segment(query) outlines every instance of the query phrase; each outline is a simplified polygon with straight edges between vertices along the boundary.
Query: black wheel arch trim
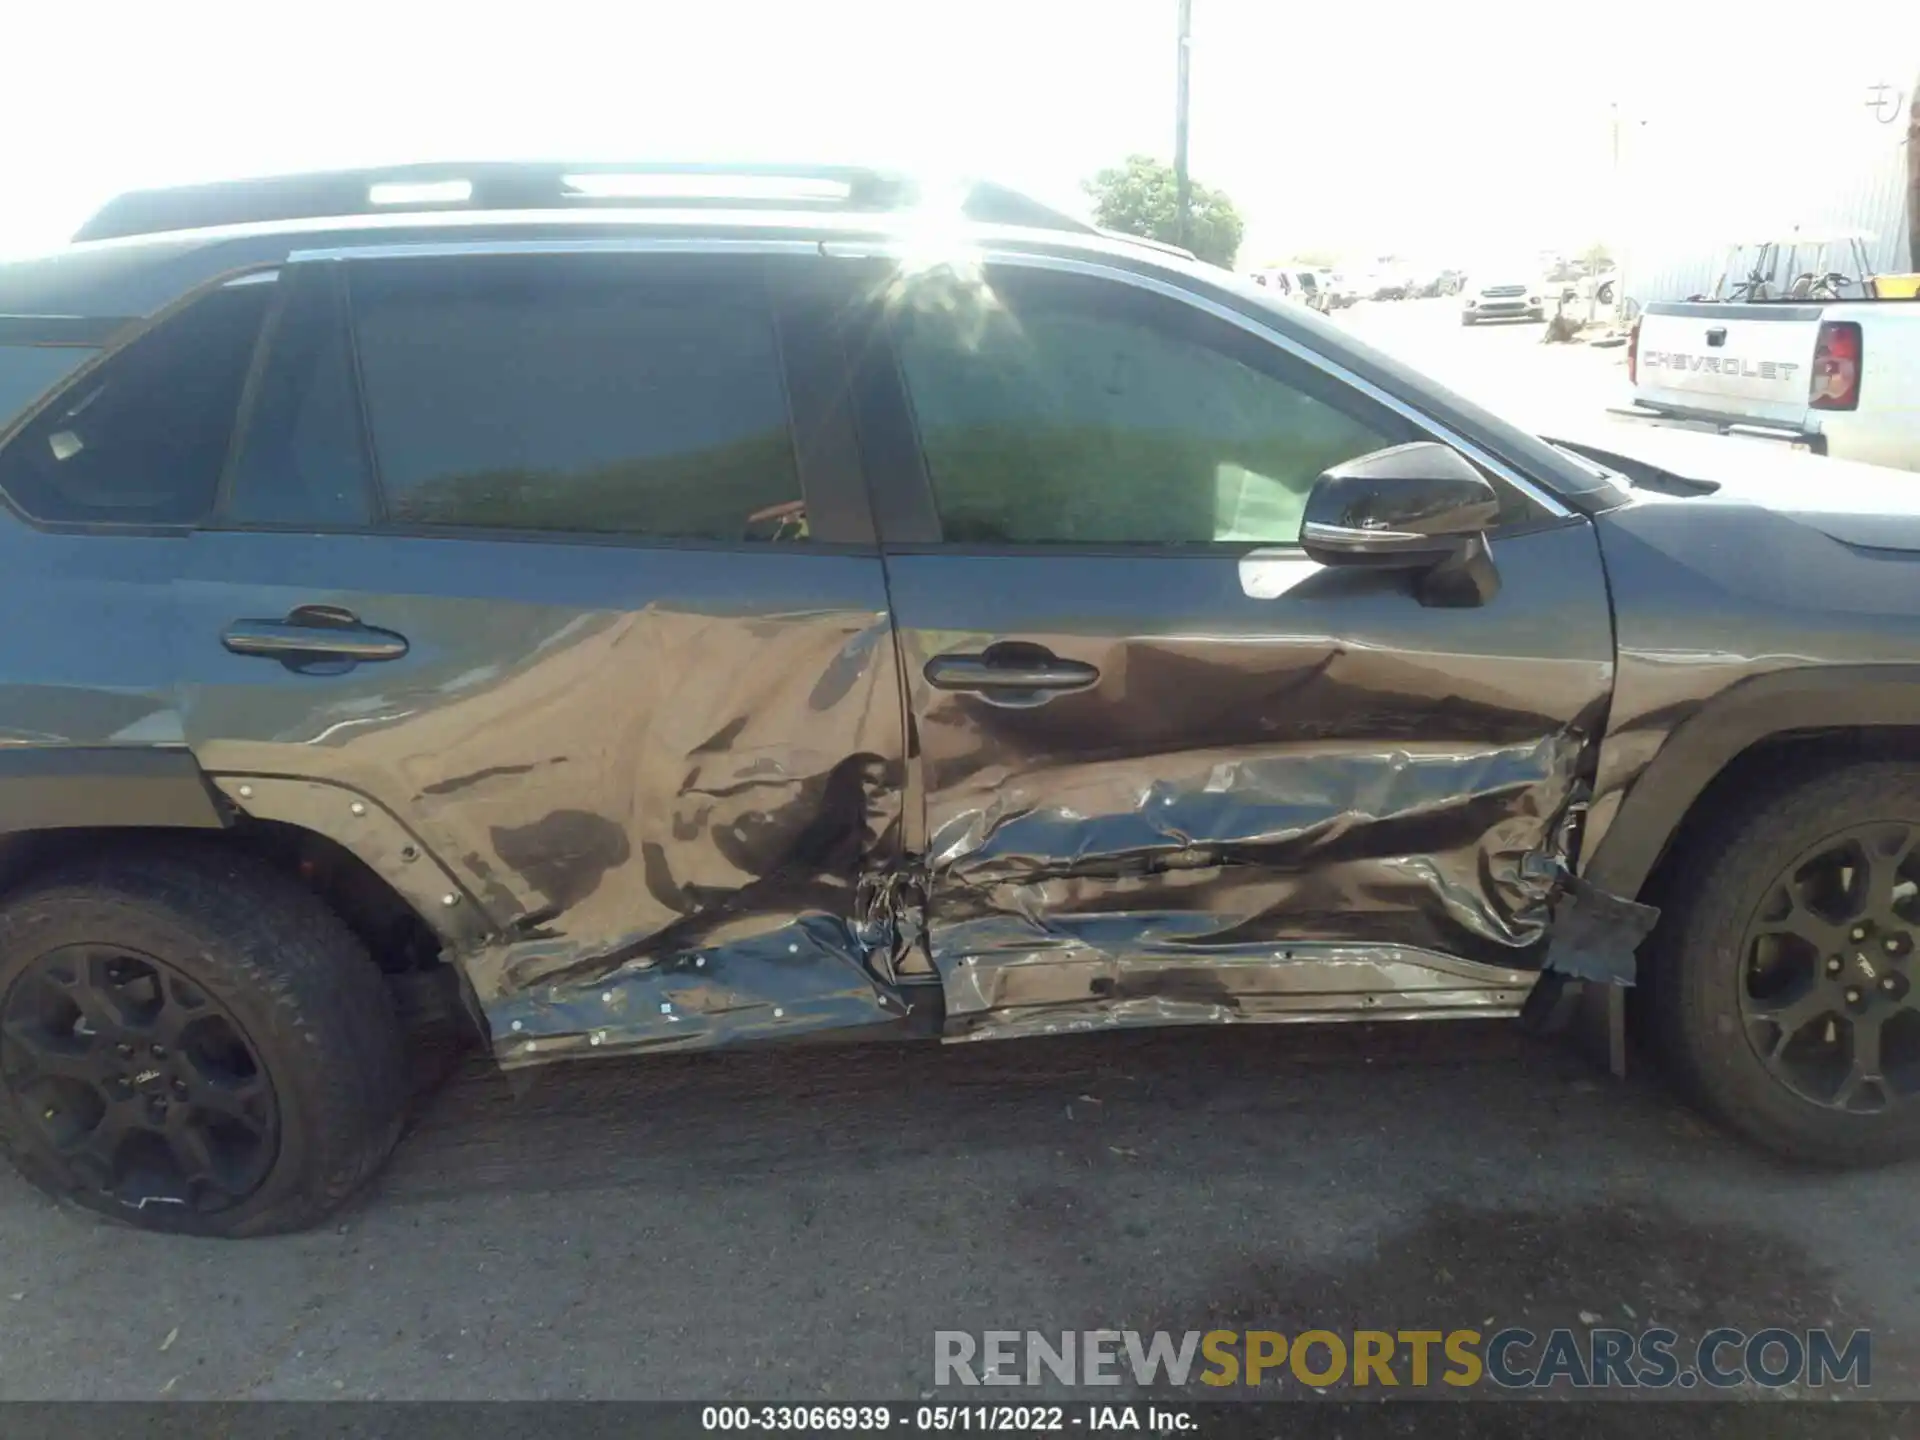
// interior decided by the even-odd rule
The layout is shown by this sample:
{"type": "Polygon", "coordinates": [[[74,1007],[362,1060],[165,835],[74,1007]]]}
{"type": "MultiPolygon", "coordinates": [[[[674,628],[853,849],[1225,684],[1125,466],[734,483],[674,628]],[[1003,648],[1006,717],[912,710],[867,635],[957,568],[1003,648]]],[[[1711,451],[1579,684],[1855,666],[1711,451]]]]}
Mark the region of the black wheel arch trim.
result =
{"type": "Polygon", "coordinates": [[[162,746],[112,747],[27,745],[0,748],[0,833],[86,828],[166,828],[223,829],[231,822],[228,811],[189,750],[162,746]]]}
{"type": "Polygon", "coordinates": [[[1920,665],[1876,665],[1868,666],[1810,666],[1758,676],[1738,682],[1701,706],[1675,729],[1625,793],[1615,816],[1580,872],[1588,882],[1617,895],[1637,896],[1706,788],[1747,749],[1768,739],[1824,731],[1920,726],[1920,665]]]}

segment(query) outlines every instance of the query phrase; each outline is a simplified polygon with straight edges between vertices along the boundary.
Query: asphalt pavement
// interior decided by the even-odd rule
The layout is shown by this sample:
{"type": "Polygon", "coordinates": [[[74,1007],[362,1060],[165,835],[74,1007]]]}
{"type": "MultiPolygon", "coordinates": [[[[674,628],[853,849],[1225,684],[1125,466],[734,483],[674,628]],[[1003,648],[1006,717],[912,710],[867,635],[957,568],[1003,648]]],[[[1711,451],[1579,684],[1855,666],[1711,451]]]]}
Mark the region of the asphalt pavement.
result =
{"type": "MultiPolygon", "coordinates": [[[[379,1184],[336,1223],[308,1235],[233,1244],[146,1236],[59,1208],[0,1172],[0,1398],[914,1399],[931,1391],[936,1329],[1426,1329],[1621,1325],[1871,1328],[1875,1396],[1920,1398],[1920,1234],[1911,1221],[1918,1167],[1842,1175],[1793,1170],[1764,1158],[1679,1109],[1641,1064],[1623,1085],[1502,1023],[1208,1029],[962,1045],[780,1050],[601,1061],[504,1077],[473,1056],[423,1089],[414,1125],[379,1184]]],[[[1356,310],[1350,322],[1473,393],[1548,363],[1562,368],[1547,392],[1616,381],[1590,351],[1541,361],[1537,327],[1463,330],[1444,301],[1356,310]]]]}
{"type": "Polygon", "coordinates": [[[1796,1172],[1760,1157],[1675,1107],[1649,1076],[1618,1083],[1501,1023],[1202,1030],[960,1045],[785,1050],[600,1061],[506,1078],[474,1059],[424,1099],[421,1116],[376,1190],[337,1223],[307,1235],[240,1243],[149,1237],[52,1206],[8,1174],[0,1187],[0,1398],[916,1398],[931,1390],[936,1329],[1490,1328],[1652,1324],[1872,1328],[1876,1394],[1920,1394],[1912,1168],[1842,1176],[1796,1172]]]}

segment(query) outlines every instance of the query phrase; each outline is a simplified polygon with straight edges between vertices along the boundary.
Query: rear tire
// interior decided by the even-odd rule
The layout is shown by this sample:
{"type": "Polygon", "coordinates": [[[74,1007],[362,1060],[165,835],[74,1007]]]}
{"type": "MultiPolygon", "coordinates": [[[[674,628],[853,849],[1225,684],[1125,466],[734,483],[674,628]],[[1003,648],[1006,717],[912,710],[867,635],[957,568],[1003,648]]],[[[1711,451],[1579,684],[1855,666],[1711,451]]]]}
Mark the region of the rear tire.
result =
{"type": "Polygon", "coordinates": [[[337,1209],[375,1173],[399,1137],[410,1087],[403,1032],[381,975],[352,931],[310,890],[253,858],[212,845],[175,845],[166,850],[132,847],[50,875],[0,905],[0,1148],[32,1182],[51,1194],[141,1229],[218,1236],[256,1236],[303,1229],[337,1209]]]}
{"type": "Polygon", "coordinates": [[[1829,1165],[1876,1165],[1920,1154],[1920,843],[1920,770],[1901,764],[1872,762],[1795,779],[1716,818],[1674,878],[1670,903],[1650,950],[1649,1018],[1665,1063],[1689,1097],[1722,1123],[1787,1159],[1829,1165]]]}

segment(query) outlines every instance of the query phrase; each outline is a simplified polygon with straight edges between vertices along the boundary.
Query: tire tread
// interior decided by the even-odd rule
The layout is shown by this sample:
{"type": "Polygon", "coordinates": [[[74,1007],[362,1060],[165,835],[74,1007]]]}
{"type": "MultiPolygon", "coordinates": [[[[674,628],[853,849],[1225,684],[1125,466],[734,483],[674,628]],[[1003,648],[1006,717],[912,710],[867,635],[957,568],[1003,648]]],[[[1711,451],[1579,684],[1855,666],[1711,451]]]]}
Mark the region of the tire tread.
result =
{"type": "MultiPolygon", "coordinates": [[[[188,841],[160,850],[146,844],[118,847],[47,872],[0,906],[0,964],[40,929],[87,906],[117,928],[195,937],[199,942],[189,958],[163,957],[188,969],[231,1009],[250,1009],[248,1035],[281,1089],[282,1151],[259,1193],[234,1208],[203,1219],[216,1223],[178,1227],[237,1236],[265,1235],[307,1228],[338,1208],[367,1184],[397,1143],[405,1118],[409,1074],[404,1037],[383,977],[357,937],[319,896],[258,858],[215,844],[188,841]],[[301,1143],[293,1147],[297,1174],[287,1176],[289,1101],[298,1103],[301,1143]]],[[[82,1198],[44,1173],[46,1166],[22,1165],[37,1184],[82,1198]]],[[[0,1124],[0,1150],[10,1140],[0,1124]]]]}

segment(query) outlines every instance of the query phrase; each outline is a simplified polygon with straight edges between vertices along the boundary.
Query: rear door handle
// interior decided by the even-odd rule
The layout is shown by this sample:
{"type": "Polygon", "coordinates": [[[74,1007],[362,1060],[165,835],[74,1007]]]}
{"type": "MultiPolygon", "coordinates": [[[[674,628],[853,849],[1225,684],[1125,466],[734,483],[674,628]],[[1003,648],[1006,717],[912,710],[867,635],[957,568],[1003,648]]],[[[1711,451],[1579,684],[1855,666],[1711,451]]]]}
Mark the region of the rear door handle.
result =
{"type": "Polygon", "coordinates": [[[1001,642],[978,654],[950,653],[936,656],[927,661],[922,672],[930,685],[943,690],[977,692],[993,697],[1007,697],[1010,692],[1041,698],[1054,694],[1085,690],[1098,683],[1099,670],[1086,662],[1057,658],[1041,646],[1001,642]]]}
{"type": "Polygon", "coordinates": [[[361,662],[398,659],[409,653],[406,637],[362,624],[351,612],[328,606],[305,606],[292,611],[284,620],[245,619],[232,622],[221,637],[225,648],[234,654],[272,658],[290,662],[311,660],[361,662]]]}
{"type": "Polygon", "coordinates": [[[1705,332],[1707,344],[1711,347],[1720,347],[1724,345],[1727,337],[1727,331],[1724,326],[1709,327],[1705,332]]]}

